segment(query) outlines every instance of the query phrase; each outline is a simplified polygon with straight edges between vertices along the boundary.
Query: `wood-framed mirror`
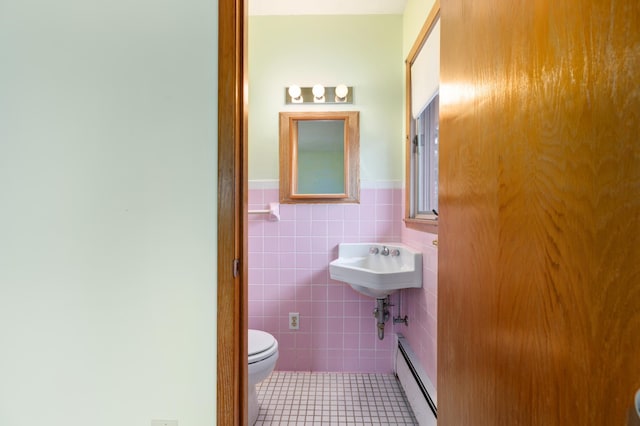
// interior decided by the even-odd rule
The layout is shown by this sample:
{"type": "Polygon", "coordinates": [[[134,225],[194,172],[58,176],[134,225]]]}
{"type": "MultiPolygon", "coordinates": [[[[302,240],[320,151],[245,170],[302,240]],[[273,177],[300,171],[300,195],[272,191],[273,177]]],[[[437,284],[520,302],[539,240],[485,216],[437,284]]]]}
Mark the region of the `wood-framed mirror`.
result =
{"type": "Polygon", "coordinates": [[[280,143],[280,203],[359,203],[359,111],[324,111],[322,112],[280,112],[279,117],[280,143]]]}

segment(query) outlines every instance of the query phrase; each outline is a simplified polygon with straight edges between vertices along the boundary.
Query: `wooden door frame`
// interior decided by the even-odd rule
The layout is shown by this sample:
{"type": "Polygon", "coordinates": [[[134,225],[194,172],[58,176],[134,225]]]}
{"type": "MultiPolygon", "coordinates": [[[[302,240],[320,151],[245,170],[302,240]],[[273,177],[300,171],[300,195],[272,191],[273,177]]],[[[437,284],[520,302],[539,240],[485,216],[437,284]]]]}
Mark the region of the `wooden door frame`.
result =
{"type": "Polygon", "coordinates": [[[246,0],[219,0],[218,11],[218,181],[217,328],[217,424],[231,426],[248,425],[247,392],[248,388],[247,377],[247,258],[246,254],[247,230],[247,160],[246,147],[247,123],[246,90],[246,0]]]}

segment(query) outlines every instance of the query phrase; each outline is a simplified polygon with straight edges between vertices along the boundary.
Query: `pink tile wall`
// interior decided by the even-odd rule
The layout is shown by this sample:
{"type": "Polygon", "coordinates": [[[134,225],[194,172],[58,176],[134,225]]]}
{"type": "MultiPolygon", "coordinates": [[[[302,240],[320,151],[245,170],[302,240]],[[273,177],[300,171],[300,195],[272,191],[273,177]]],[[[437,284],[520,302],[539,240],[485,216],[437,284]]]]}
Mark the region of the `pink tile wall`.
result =
{"type": "MultiPolygon", "coordinates": [[[[437,384],[437,248],[432,243],[438,235],[416,232],[403,226],[403,191],[399,189],[362,189],[360,205],[281,205],[281,221],[271,223],[264,215],[249,215],[249,327],[269,331],[279,340],[280,349],[279,370],[311,371],[391,372],[393,368],[394,331],[405,335],[433,384],[437,384]],[[399,241],[423,252],[423,289],[404,290],[392,297],[392,315],[409,315],[409,325],[387,323],[385,340],[377,340],[375,320],[372,316],[375,300],[357,294],[348,285],[329,279],[328,263],[336,257],[339,242],[399,241]],[[288,330],[288,312],[300,312],[300,330],[288,330]]],[[[278,189],[250,190],[249,209],[265,209],[269,203],[278,199],[278,189]]]]}
{"type": "MultiPolygon", "coordinates": [[[[345,283],[334,281],[329,278],[328,263],[338,256],[338,244],[342,242],[399,242],[402,231],[402,189],[361,189],[361,204],[330,205],[326,204],[284,204],[280,206],[280,221],[270,222],[265,215],[249,215],[249,327],[268,331],[278,339],[280,356],[276,369],[296,371],[369,372],[392,373],[395,338],[391,321],[387,322],[385,339],[380,341],[377,337],[375,320],[372,315],[376,300],[357,294],[345,283]],[[288,312],[298,312],[300,316],[300,330],[288,330],[288,312]]],[[[278,200],[278,189],[252,189],[249,193],[249,209],[266,209],[269,203],[278,200]]],[[[397,304],[399,295],[392,296],[392,303],[397,304]]],[[[398,314],[393,307],[392,315],[398,314]]]]}
{"type": "Polygon", "coordinates": [[[403,227],[401,239],[403,243],[423,252],[423,288],[404,290],[401,295],[401,304],[403,313],[409,316],[409,326],[396,326],[396,331],[401,332],[407,339],[411,347],[418,357],[422,366],[435,387],[437,383],[437,282],[438,258],[437,247],[432,243],[439,238],[434,234],[420,232],[403,227]]]}

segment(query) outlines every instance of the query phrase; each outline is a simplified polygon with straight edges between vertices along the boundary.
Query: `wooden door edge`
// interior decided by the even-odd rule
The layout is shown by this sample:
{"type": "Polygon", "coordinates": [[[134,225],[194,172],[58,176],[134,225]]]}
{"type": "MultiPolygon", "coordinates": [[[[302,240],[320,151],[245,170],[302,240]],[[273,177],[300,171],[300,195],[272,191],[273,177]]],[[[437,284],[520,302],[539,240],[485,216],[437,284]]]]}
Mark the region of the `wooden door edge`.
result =
{"type": "Polygon", "coordinates": [[[246,0],[219,0],[218,43],[218,203],[217,308],[216,418],[217,425],[247,425],[248,420],[247,397],[247,313],[246,218],[247,187],[246,178],[246,108],[244,95],[246,75],[246,0]],[[240,261],[238,272],[234,274],[234,261],[240,261]]]}

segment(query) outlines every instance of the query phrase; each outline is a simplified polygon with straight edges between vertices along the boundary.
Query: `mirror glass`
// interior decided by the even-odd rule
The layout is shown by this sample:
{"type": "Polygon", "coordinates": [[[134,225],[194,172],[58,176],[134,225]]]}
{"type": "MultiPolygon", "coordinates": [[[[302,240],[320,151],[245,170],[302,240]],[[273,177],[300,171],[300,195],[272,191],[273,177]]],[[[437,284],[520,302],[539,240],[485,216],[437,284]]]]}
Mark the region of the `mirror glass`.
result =
{"type": "Polygon", "coordinates": [[[297,167],[297,194],[339,194],[344,193],[344,133],[345,125],[344,120],[304,120],[298,122],[297,167]]]}
{"type": "Polygon", "coordinates": [[[348,203],[359,202],[359,113],[354,111],[337,111],[333,112],[280,112],[280,203],[348,203]]]}

